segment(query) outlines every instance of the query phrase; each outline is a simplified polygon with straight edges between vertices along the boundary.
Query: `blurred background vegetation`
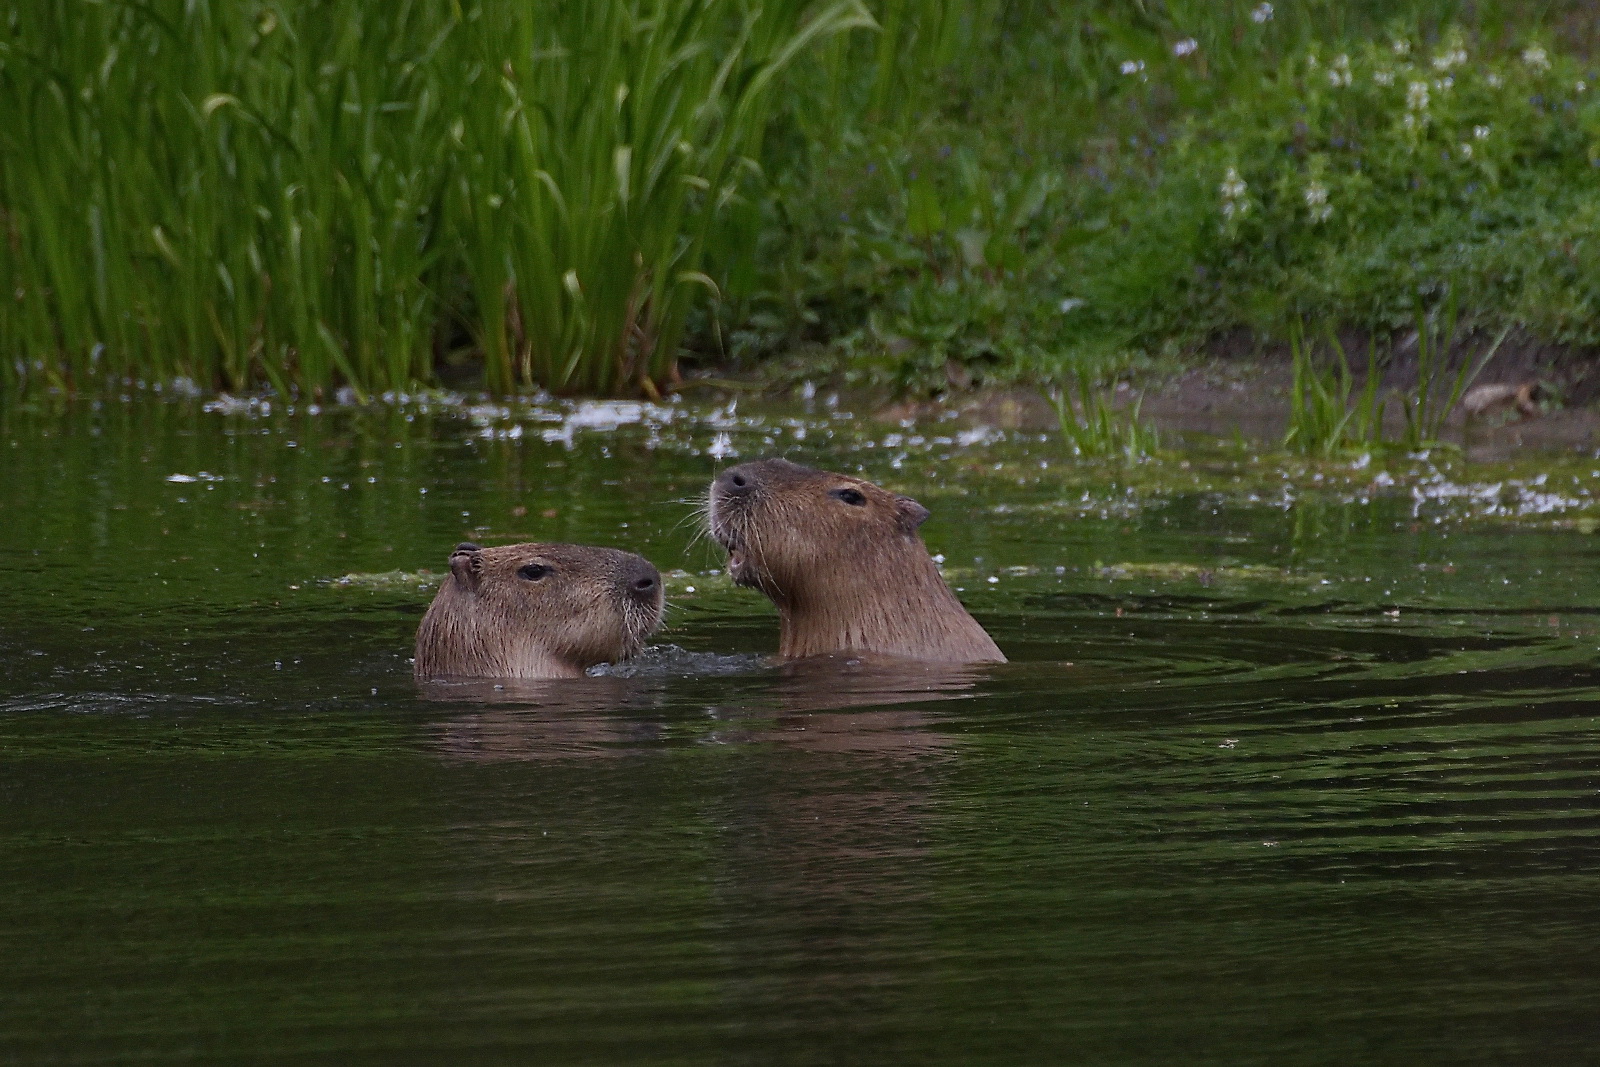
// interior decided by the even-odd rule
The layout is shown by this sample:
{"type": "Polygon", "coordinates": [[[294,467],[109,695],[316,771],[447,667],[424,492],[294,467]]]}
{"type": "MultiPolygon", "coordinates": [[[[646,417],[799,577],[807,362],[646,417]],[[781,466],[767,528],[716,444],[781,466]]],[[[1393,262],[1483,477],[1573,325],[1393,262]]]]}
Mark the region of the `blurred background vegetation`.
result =
{"type": "Polygon", "coordinates": [[[914,394],[991,381],[1063,382],[1130,367],[1173,365],[1216,347],[1282,337],[1304,320],[1395,332],[1446,299],[1466,322],[1586,347],[1600,342],[1600,100],[1590,54],[1600,17],[1582,2],[1078,0],[461,0],[457,2],[50,0],[9,6],[0,23],[0,380],[15,388],[119,389],[128,378],[200,389],[384,392],[436,381],[576,393],[657,393],[691,367],[755,373],[775,382],[820,376],[914,394]]]}

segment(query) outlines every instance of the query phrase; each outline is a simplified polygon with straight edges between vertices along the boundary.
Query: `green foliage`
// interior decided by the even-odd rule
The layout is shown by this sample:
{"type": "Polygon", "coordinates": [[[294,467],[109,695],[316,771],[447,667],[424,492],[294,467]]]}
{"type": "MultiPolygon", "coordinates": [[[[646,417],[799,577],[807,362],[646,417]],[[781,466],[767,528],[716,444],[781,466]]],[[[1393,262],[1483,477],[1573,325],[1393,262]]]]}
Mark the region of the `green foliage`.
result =
{"type": "Polygon", "coordinates": [[[0,345],[8,371],[67,387],[129,376],[191,379],[204,385],[398,389],[429,376],[460,325],[481,350],[490,385],[607,392],[671,379],[687,305],[717,290],[705,268],[719,242],[736,241],[744,184],[766,126],[775,76],[820,39],[873,22],[860,1],[556,0],[532,6],[499,0],[446,4],[251,4],[204,0],[103,3],[83,1],[11,6],[0,27],[0,273],[9,283],[0,306],[0,345]]]}
{"type": "Polygon", "coordinates": [[[1475,7],[1467,24],[1454,4],[1396,5],[1257,5],[1082,5],[1071,13],[1018,3],[996,15],[1001,27],[1025,19],[1030,32],[973,34],[973,49],[912,90],[903,109],[823,143],[811,127],[774,185],[782,233],[768,236],[773,273],[734,349],[756,360],[806,339],[824,345],[823,363],[849,378],[932,392],[961,377],[1060,379],[1130,359],[1178,356],[1231,329],[1273,337],[1304,318],[1358,326],[1383,335],[1404,331],[1444,292],[1458,293],[1465,323],[1495,329],[1517,323],[1550,340],[1599,344],[1600,107],[1581,59],[1540,25],[1593,26],[1593,13],[1509,2],[1475,7]],[[985,183],[1031,205],[1025,224],[986,231],[982,271],[971,270],[963,202],[985,183]],[[1036,203],[1023,193],[1034,175],[1048,178],[1036,203]]]}
{"type": "Polygon", "coordinates": [[[1116,457],[1131,460],[1151,455],[1159,445],[1159,437],[1155,430],[1139,420],[1142,398],[1137,399],[1127,410],[1119,410],[1105,392],[1095,388],[1087,373],[1080,373],[1068,384],[1051,392],[1049,396],[1056,413],[1063,438],[1077,456],[1088,458],[1116,457]]]}
{"type": "Polygon", "coordinates": [[[502,4],[485,10],[476,39],[480,55],[471,75],[494,84],[497,105],[465,108],[448,217],[459,221],[492,383],[501,389],[538,384],[562,390],[604,393],[671,380],[689,301],[718,290],[705,270],[707,251],[741,192],[741,177],[767,121],[772,78],[813,40],[873,22],[858,0],[825,4],[802,20],[802,3],[720,5],[709,0],[623,4],[571,0],[542,10],[502,4]]]}
{"type": "Polygon", "coordinates": [[[1306,341],[1302,325],[1291,322],[1289,336],[1293,373],[1290,397],[1289,423],[1284,442],[1286,448],[1310,456],[1327,458],[1352,449],[1371,448],[1381,444],[1385,404],[1379,397],[1382,377],[1375,342],[1370,348],[1364,384],[1352,405],[1353,380],[1345,350],[1332,330],[1327,331],[1327,343],[1335,359],[1325,368],[1316,367],[1314,347],[1306,341]]]}
{"type": "Polygon", "coordinates": [[[1394,389],[1382,394],[1383,372],[1375,339],[1370,345],[1363,387],[1352,403],[1353,379],[1344,349],[1332,329],[1326,331],[1327,346],[1334,358],[1321,368],[1317,365],[1313,346],[1306,341],[1303,327],[1295,321],[1289,325],[1289,340],[1293,372],[1285,447],[1302,454],[1325,458],[1355,450],[1395,449],[1410,453],[1443,446],[1444,426],[1466,392],[1500,348],[1510,327],[1503,328],[1491,344],[1475,358],[1463,353],[1452,372],[1449,365],[1460,338],[1458,310],[1453,295],[1429,313],[1418,312],[1412,337],[1417,351],[1415,383],[1408,389],[1394,389]],[[1386,433],[1385,414],[1392,401],[1403,419],[1397,436],[1391,440],[1386,433]]]}
{"type": "Polygon", "coordinates": [[[1520,324],[1553,341],[1600,344],[1600,107],[1583,64],[1553,29],[1581,38],[1596,16],[1571,0],[1314,4],[1005,0],[469,0],[456,4],[65,0],[12,6],[0,19],[0,376],[76,389],[129,376],[228,387],[404,389],[457,362],[480,364],[491,388],[646,393],[673,382],[684,353],[758,362],[810,351],[808,369],[911,393],[1006,379],[1063,380],[1191,351],[1222,330],[1277,334],[1305,318],[1400,332],[1448,290],[1471,327],[1520,324]]]}
{"type": "Polygon", "coordinates": [[[1400,399],[1405,428],[1398,442],[1405,450],[1414,451],[1435,446],[1440,442],[1444,425],[1468,388],[1499,349],[1509,329],[1504,327],[1493,342],[1475,361],[1463,356],[1453,376],[1448,373],[1448,359],[1458,337],[1458,309],[1453,297],[1431,315],[1418,313],[1415,332],[1418,355],[1417,380],[1413,391],[1400,399]]]}

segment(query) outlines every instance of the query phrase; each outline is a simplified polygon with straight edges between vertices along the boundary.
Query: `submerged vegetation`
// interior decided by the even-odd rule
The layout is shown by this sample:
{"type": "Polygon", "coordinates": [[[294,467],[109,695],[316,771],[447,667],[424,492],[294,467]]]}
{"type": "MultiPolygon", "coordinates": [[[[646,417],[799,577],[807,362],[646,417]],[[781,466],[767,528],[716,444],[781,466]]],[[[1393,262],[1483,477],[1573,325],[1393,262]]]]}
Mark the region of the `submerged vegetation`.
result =
{"type": "MultiPolygon", "coordinates": [[[[1558,3],[1144,4],[1034,0],[630,0],[367,5],[173,0],[120,4],[14,5],[0,20],[0,377],[20,384],[85,390],[129,378],[233,389],[380,391],[475,374],[491,389],[650,394],[674,386],[682,359],[922,393],[987,381],[1069,382],[1182,358],[1222,333],[1281,339],[1300,321],[1335,322],[1389,337],[1458,308],[1463,326],[1493,332],[1517,325],[1550,342],[1599,344],[1600,108],[1583,43],[1596,19],[1583,5],[1558,3]]],[[[1329,407],[1298,447],[1316,451],[1353,428],[1329,407]]],[[[1437,410],[1417,410],[1405,434],[1425,440],[1437,410]]]]}

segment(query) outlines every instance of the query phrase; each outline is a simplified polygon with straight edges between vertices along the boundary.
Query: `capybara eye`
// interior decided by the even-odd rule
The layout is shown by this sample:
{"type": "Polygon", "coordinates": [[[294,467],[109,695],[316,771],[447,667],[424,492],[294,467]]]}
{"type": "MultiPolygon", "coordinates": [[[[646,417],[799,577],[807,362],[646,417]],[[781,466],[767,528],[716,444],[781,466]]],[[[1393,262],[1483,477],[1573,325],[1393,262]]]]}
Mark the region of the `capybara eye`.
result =
{"type": "Polygon", "coordinates": [[[849,488],[841,488],[831,491],[830,495],[849,505],[856,506],[863,506],[866,502],[865,496],[857,490],[849,488]]]}
{"type": "Polygon", "coordinates": [[[551,573],[552,567],[537,563],[530,563],[525,565],[518,570],[518,575],[526,580],[537,581],[551,573]]]}

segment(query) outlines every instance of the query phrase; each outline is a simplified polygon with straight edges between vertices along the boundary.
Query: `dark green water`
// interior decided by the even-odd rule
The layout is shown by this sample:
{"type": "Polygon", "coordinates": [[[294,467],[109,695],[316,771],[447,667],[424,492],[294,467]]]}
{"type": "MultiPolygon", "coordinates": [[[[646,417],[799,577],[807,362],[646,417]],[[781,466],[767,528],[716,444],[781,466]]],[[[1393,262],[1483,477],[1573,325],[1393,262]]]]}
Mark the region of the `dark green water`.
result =
{"type": "Polygon", "coordinates": [[[510,412],[445,405],[267,413],[142,400],[0,413],[0,1062],[13,1063],[1586,1063],[1600,1057],[1600,586],[1590,457],[1532,460],[1515,471],[1454,463],[1280,468],[1212,447],[1129,470],[1073,464],[1041,439],[878,427],[830,413],[663,409],[610,428],[606,407],[510,412]],[[774,453],[865,473],[929,504],[928,540],[1013,663],[941,676],[794,676],[716,657],[775,648],[775,617],[753,594],[727,588],[687,517],[718,461],[774,453]],[[419,694],[409,678],[409,643],[430,591],[415,579],[335,581],[343,575],[433,569],[460,539],[585,541],[638,549],[674,575],[668,644],[638,671],[539,690],[419,694]]]}

